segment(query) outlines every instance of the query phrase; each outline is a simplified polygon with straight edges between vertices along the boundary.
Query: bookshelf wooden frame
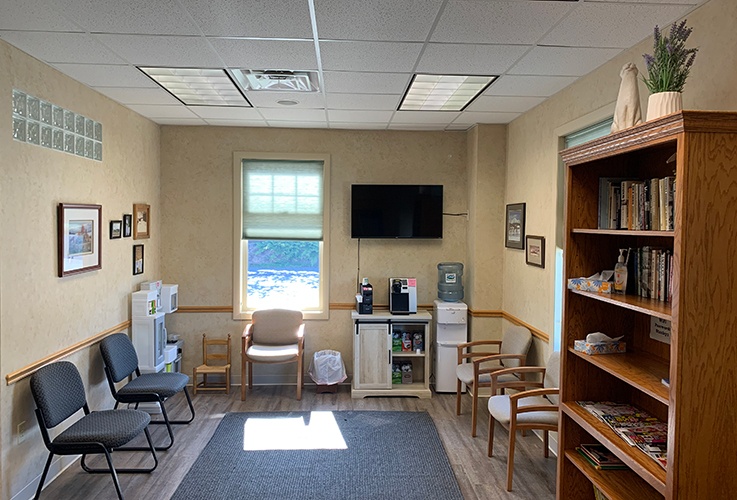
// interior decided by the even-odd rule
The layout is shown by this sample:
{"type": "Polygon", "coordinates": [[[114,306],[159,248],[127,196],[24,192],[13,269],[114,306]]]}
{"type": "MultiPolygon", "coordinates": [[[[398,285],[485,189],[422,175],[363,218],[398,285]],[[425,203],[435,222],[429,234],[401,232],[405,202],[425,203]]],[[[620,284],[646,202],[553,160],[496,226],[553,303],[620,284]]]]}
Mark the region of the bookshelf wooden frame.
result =
{"type": "Polygon", "coordinates": [[[653,245],[673,251],[673,297],[670,303],[628,295],[617,295],[565,290],[564,297],[557,497],[562,500],[591,499],[594,485],[610,499],[681,499],[728,498],[737,490],[737,476],[724,472],[737,470],[737,454],[733,453],[737,435],[730,409],[737,405],[736,377],[737,339],[734,329],[737,319],[733,289],[737,274],[732,248],[737,247],[737,181],[737,112],[682,111],[563,151],[561,155],[567,169],[565,278],[590,275],[614,265],[618,248],[653,245]],[[676,168],[675,231],[645,231],[598,229],[599,177],[647,179],[671,175],[676,168]],[[658,463],[625,441],[575,402],[582,400],[615,401],[633,404],[668,422],[668,470],[663,470],[658,463]],[[626,338],[627,354],[590,356],[573,350],[574,342],[595,331],[626,338]],[[587,441],[602,443],[628,466],[628,470],[595,470],[574,449],[587,441]],[[671,321],[671,345],[663,344],[648,337],[652,316],[671,321]],[[666,163],[675,152],[676,163],[666,163]],[[668,377],[669,388],[660,381],[668,377]]]}

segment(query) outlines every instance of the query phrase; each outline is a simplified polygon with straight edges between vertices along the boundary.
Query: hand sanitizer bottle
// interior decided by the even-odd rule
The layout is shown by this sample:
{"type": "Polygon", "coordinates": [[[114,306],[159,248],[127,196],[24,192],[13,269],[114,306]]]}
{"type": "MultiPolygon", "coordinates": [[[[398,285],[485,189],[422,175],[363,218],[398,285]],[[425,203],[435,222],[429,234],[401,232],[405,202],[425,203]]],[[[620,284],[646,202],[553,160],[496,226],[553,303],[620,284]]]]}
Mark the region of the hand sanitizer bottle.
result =
{"type": "Polygon", "coordinates": [[[626,249],[619,249],[619,254],[618,261],[614,268],[614,289],[615,293],[625,294],[627,285],[627,274],[628,272],[627,267],[623,253],[626,249]]]}

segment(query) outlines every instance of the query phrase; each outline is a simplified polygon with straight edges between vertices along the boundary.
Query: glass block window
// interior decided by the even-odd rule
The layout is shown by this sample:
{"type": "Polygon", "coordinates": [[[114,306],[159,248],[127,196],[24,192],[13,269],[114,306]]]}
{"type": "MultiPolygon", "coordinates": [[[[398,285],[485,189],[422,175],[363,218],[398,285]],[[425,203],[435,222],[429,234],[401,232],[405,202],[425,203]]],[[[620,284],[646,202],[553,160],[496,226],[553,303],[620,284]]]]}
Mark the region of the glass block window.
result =
{"type": "Polygon", "coordinates": [[[102,124],[84,116],[33,96],[22,91],[14,89],[12,95],[12,102],[13,138],[19,141],[102,162],[102,124]]]}

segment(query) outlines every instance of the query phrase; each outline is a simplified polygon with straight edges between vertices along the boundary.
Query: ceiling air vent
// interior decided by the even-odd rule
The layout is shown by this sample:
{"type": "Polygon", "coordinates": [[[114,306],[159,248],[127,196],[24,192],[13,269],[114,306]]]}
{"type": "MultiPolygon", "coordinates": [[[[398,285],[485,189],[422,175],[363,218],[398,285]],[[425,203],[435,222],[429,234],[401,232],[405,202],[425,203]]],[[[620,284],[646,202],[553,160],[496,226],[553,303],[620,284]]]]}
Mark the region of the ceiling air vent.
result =
{"type": "Polygon", "coordinates": [[[299,92],[315,92],[319,91],[317,72],[311,71],[269,70],[257,70],[237,69],[231,71],[234,77],[243,90],[248,91],[276,91],[299,92]]]}

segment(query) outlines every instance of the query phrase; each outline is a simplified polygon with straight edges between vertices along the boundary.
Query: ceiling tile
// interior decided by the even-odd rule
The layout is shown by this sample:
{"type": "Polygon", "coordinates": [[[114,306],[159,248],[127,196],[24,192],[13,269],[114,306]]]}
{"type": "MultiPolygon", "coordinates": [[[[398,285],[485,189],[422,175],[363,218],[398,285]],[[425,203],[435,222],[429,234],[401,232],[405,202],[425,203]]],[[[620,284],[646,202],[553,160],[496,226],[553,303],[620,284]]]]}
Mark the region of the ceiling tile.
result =
{"type": "Polygon", "coordinates": [[[328,109],[356,110],[396,110],[402,95],[382,95],[360,94],[336,93],[331,93],[327,95],[327,105],[328,109]]]}
{"type": "Polygon", "coordinates": [[[264,108],[259,110],[263,117],[270,122],[274,120],[279,121],[299,121],[303,122],[312,121],[318,122],[321,121],[324,123],[326,119],[325,110],[317,109],[297,109],[282,107],[278,108],[264,108]]]}
{"type": "Polygon", "coordinates": [[[510,122],[521,115],[522,113],[485,112],[474,112],[466,111],[456,120],[450,125],[454,126],[467,125],[469,126],[480,123],[487,124],[505,124],[510,122]]]}
{"type": "Polygon", "coordinates": [[[387,124],[382,122],[375,123],[357,122],[335,122],[331,121],[329,128],[334,129],[366,130],[383,130],[387,128],[387,124]]]}
{"type": "Polygon", "coordinates": [[[27,30],[50,31],[81,32],[80,27],[61,16],[50,7],[47,0],[23,0],[21,3],[16,0],[0,0],[0,30],[27,30]]]}
{"type": "Polygon", "coordinates": [[[197,23],[205,35],[247,37],[280,38],[312,38],[312,32],[308,2],[262,1],[222,0],[179,0],[182,5],[197,23]]]}
{"type": "Polygon", "coordinates": [[[164,34],[195,35],[201,34],[199,30],[188,15],[181,8],[177,0],[68,0],[54,0],[53,6],[68,19],[79,25],[87,32],[98,33],[164,34]]]}
{"type": "Polygon", "coordinates": [[[203,126],[208,124],[205,120],[197,118],[151,118],[151,120],[160,125],[171,125],[194,126],[203,126]]]}
{"type": "Polygon", "coordinates": [[[263,121],[262,115],[254,108],[235,107],[205,106],[190,106],[189,108],[193,113],[209,122],[216,119],[225,120],[242,120],[263,121]]]}
{"type": "Polygon", "coordinates": [[[528,53],[516,64],[510,69],[509,74],[536,75],[581,76],[588,73],[597,67],[620,53],[622,49],[552,47],[538,46],[528,53]]]}
{"type": "Polygon", "coordinates": [[[136,68],[132,66],[78,64],[63,64],[59,63],[52,66],[71,77],[83,83],[92,87],[140,87],[159,88],[158,85],[136,68]]]}
{"type": "Polygon", "coordinates": [[[381,111],[359,110],[328,110],[328,118],[331,123],[336,122],[349,122],[388,123],[391,119],[393,111],[381,111]]]}
{"type": "Polygon", "coordinates": [[[545,97],[523,97],[501,96],[479,96],[466,110],[472,112],[525,112],[541,103],[545,101],[545,97]]]}
{"type": "Polygon", "coordinates": [[[574,82],[578,78],[570,76],[523,76],[505,75],[494,81],[490,87],[482,95],[518,96],[536,96],[547,97],[552,95],[574,82]]]}
{"type": "Polygon", "coordinates": [[[128,105],[127,107],[136,112],[146,117],[153,118],[199,118],[192,113],[188,107],[177,105],[128,105]]]}
{"type": "Polygon", "coordinates": [[[325,41],[320,43],[320,48],[324,70],[372,71],[399,72],[412,72],[422,47],[421,43],[377,42],[351,42],[325,41]]]}
{"type": "Polygon", "coordinates": [[[654,25],[659,23],[657,19],[671,21],[677,19],[688,12],[689,7],[672,5],[596,4],[581,3],[572,14],[565,19],[543,38],[540,43],[546,45],[577,47],[609,47],[628,48],[651,35],[654,25]]]}
{"type": "Polygon", "coordinates": [[[313,41],[295,40],[253,40],[230,38],[207,38],[228,67],[246,69],[278,69],[301,70],[317,70],[317,63],[313,41]]]}
{"type": "Polygon", "coordinates": [[[240,127],[267,127],[267,122],[264,120],[237,120],[215,119],[206,119],[207,125],[217,126],[240,127]]]}
{"type": "Polygon", "coordinates": [[[92,35],[98,40],[103,43],[131,64],[164,67],[188,67],[211,68],[222,67],[222,61],[203,37],[162,36],[106,35],[92,35]]]}
{"type": "Polygon", "coordinates": [[[416,123],[412,124],[408,123],[390,123],[387,129],[394,130],[423,131],[443,131],[448,126],[445,124],[436,124],[416,123]]]}
{"type": "Polygon", "coordinates": [[[323,120],[324,121],[305,121],[307,122],[295,121],[268,120],[268,125],[271,127],[294,128],[327,128],[327,122],[323,120]]]}
{"type": "Polygon", "coordinates": [[[104,46],[85,33],[36,32],[16,31],[2,32],[2,38],[11,44],[47,63],[77,63],[124,64],[125,62],[104,46]]]}
{"type": "Polygon", "coordinates": [[[318,0],[315,5],[319,39],[365,40],[370,41],[426,41],[438,11],[443,2],[439,0],[318,0]]]}
{"type": "Polygon", "coordinates": [[[441,74],[490,75],[498,75],[507,71],[529,48],[525,46],[503,45],[494,46],[473,44],[428,44],[417,68],[418,72],[441,74]]]}
{"type": "Polygon", "coordinates": [[[180,104],[180,102],[165,90],[158,88],[141,88],[119,87],[96,87],[95,90],[124,105],[133,104],[144,104],[165,105],[180,104]]]}
{"type": "Polygon", "coordinates": [[[464,1],[452,1],[448,3],[432,35],[432,41],[449,42],[512,44],[533,44],[546,33],[568,12],[573,9],[576,3],[560,2],[506,2],[482,0],[466,0],[464,1]]]}
{"type": "Polygon", "coordinates": [[[585,0],[589,2],[622,3],[660,3],[690,5],[696,5],[705,3],[709,0],[585,0]]]}
{"type": "Polygon", "coordinates": [[[267,91],[252,91],[247,93],[247,97],[254,107],[264,108],[268,107],[284,109],[297,109],[302,108],[325,109],[325,99],[322,93],[318,92],[301,92],[267,91]],[[279,100],[293,100],[299,103],[295,105],[283,105],[278,103],[279,100]]]}
{"type": "Polygon", "coordinates": [[[357,72],[338,72],[324,71],[325,86],[325,90],[330,93],[346,93],[387,94],[403,94],[407,88],[412,75],[399,73],[379,73],[357,72]]]}
{"type": "Polygon", "coordinates": [[[392,124],[396,124],[400,123],[407,124],[415,123],[424,124],[428,124],[432,123],[437,124],[448,124],[454,121],[459,116],[460,112],[442,111],[397,111],[392,118],[392,124]]]}

